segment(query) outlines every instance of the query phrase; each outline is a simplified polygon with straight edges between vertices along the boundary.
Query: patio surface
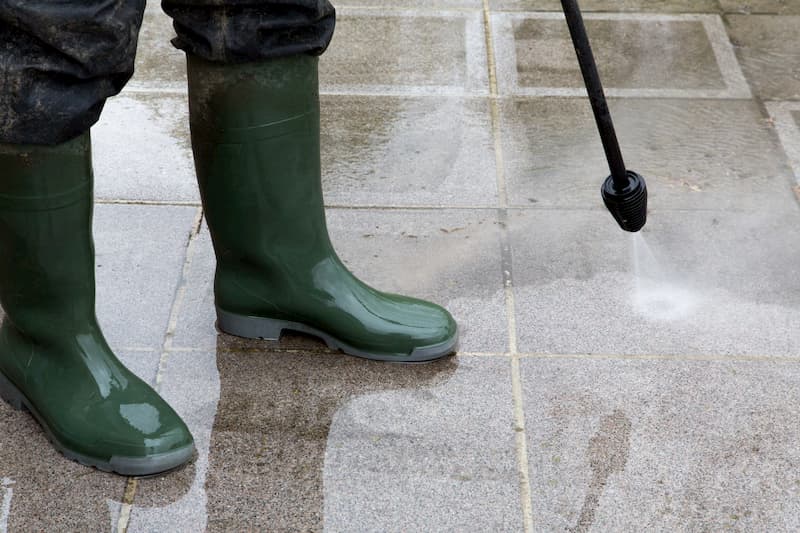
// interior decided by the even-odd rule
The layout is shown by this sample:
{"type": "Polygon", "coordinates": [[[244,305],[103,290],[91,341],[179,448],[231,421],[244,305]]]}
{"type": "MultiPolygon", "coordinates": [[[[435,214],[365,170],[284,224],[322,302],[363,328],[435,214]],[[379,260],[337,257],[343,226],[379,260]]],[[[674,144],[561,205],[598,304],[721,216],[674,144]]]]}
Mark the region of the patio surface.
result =
{"type": "Polygon", "coordinates": [[[248,341],[216,333],[211,286],[214,259],[194,180],[188,132],[183,55],[169,46],[170,22],[151,1],[142,31],[136,76],[121,95],[111,100],[93,133],[96,177],[96,234],[99,320],[123,362],[156,387],[188,422],[198,445],[197,460],[181,471],[150,479],[130,479],[89,469],[61,458],[30,416],[0,404],[0,531],[476,531],[799,531],[800,523],[800,214],[796,195],[800,164],[800,0],[586,0],[582,2],[627,163],[648,178],[650,220],[639,238],[621,232],[600,202],[599,185],[608,172],[558,2],[551,0],[355,0],[338,2],[339,20],[333,43],[321,60],[324,185],[332,240],[350,268],[374,287],[435,300],[452,310],[462,329],[460,354],[428,365],[379,364],[332,353],[313,339],[287,336],[279,343],[248,341]]]}

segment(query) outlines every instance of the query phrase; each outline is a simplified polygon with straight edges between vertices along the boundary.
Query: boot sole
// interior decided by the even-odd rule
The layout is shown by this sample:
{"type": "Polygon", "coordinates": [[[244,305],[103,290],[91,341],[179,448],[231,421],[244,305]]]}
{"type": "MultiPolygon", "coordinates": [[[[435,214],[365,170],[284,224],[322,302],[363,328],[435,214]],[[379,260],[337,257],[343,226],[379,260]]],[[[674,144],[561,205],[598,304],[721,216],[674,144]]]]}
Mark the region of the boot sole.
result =
{"type": "Polygon", "coordinates": [[[71,450],[60,443],[52,433],[27,397],[0,372],[0,397],[14,409],[29,412],[43,429],[46,436],[53,446],[66,457],[83,465],[93,467],[106,472],[112,472],[126,476],[149,476],[163,473],[176,469],[186,463],[192,456],[194,452],[194,445],[184,448],[161,454],[143,457],[112,456],[109,460],[87,456],[71,450]]]}
{"type": "Polygon", "coordinates": [[[382,361],[409,363],[429,362],[455,353],[458,342],[458,334],[454,335],[452,339],[438,344],[415,348],[409,355],[397,355],[377,353],[361,350],[341,341],[322,331],[302,323],[273,319],[240,315],[228,312],[217,308],[217,326],[221,332],[244,338],[278,341],[282,332],[286,330],[303,333],[320,338],[330,349],[339,350],[346,354],[366,359],[382,361]]]}

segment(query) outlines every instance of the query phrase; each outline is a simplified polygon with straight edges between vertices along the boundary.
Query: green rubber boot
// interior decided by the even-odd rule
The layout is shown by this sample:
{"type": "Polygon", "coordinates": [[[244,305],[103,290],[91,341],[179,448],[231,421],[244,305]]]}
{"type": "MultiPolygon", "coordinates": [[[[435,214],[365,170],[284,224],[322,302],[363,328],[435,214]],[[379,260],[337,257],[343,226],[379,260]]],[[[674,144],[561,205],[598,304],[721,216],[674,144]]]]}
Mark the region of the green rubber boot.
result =
{"type": "Polygon", "coordinates": [[[0,145],[0,303],[5,313],[0,330],[0,396],[16,408],[30,411],[57,449],[70,459],[104,470],[126,475],[148,475],[176,468],[190,459],[194,449],[193,439],[185,424],[154,390],[122,365],[111,351],[99,327],[95,315],[94,254],[92,234],[93,187],[89,133],[58,146],[0,145]]]}
{"type": "Polygon", "coordinates": [[[188,59],[189,95],[192,142],[200,190],[217,258],[215,293],[219,330],[246,338],[278,339],[284,329],[320,336],[330,347],[368,359],[410,362],[434,360],[454,352],[458,331],[453,317],[445,309],[425,301],[379,292],[361,282],[344,266],[331,245],[326,226],[320,175],[320,135],[317,58],[304,55],[240,65],[213,64],[190,55],[188,59]]]}

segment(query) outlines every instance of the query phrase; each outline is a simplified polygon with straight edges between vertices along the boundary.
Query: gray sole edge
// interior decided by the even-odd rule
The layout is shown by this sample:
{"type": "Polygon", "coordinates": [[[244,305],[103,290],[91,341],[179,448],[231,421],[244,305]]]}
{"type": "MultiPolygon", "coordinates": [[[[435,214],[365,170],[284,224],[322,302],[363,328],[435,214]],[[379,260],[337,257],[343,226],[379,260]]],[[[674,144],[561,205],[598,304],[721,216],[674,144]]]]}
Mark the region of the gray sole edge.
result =
{"type": "Polygon", "coordinates": [[[278,341],[283,331],[288,330],[303,333],[317,337],[324,341],[329,348],[341,351],[345,354],[371,360],[405,363],[417,363],[433,361],[455,353],[458,345],[458,334],[454,335],[452,339],[439,344],[415,348],[410,354],[387,354],[367,352],[356,348],[341,341],[322,331],[302,323],[259,317],[245,316],[232,313],[217,308],[217,326],[220,331],[232,335],[244,338],[278,341]]]}
{"type": "Polygon", "coordinates": [[[67,458],[87,466],[93,467],[106,472],[111,472],[126,476],[149,476],[164,473],[182,466],[191,459],[195,449],[193,445],[166,453],[144,457],[136,457],[114,456],[107,460],[88,456],[73,451],[63,445],[57,440],[26,396],[0,372],[0,397],[15,409],[28,411],[42,428],[47,438],[56,449],[67,458]]]}

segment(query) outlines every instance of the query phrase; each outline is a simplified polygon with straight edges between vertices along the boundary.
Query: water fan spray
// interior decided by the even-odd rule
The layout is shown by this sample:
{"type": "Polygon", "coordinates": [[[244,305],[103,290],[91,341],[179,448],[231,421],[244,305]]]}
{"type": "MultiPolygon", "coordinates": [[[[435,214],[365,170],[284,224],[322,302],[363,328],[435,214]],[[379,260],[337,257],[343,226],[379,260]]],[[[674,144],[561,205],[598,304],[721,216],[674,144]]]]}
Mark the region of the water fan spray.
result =
{"type": "Polygon", "coordinates": [[[645,225],[647,212],[647,191],[645,181],[641,175],[626,169],[593,55],[577,0],[561,0],[562,6],[584,80],[611,174],[604,182],[601,188],[601,195],[606,206],[622,229],[631,232],[637,232],[645,225]]]}

